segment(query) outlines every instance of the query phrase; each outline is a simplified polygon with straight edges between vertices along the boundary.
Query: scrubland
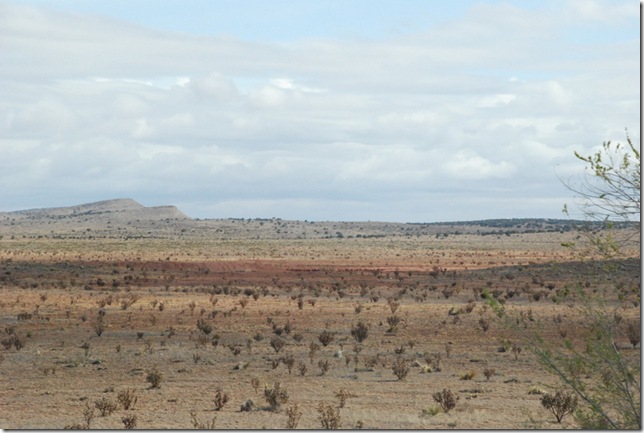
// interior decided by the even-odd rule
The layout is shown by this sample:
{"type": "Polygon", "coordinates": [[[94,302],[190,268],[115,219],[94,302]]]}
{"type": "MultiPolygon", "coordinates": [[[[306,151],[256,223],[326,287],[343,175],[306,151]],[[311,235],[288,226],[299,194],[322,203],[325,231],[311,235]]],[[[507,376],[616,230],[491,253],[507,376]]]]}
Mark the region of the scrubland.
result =
{"type": "Polygon", "coordinates": [[[607,261],[582,260],[560,243],[572,240],[575,232],[518,233],[509,235],[465,234],[302,239],[228,238],[193,236],[123,238],[8,236],[6,231],[0,245],[0,428],[56,429],[66,427],[113,428],[202,428],[249,429],[259,428],[476,429],[569,428],[577,426],[569,415],[559,422],[540,402],[544,393],[562,389],[558,379],[541,368],[524,337],[535,329],[552,342],[569,340],[582,345],[588,321],[566,294],[575,286],[589,292],[609,288],[608,304],[621,316],[618,349],[629,357],[640,358],[640,346],[632,341],[635,323],[639,334],[640,310],[638,301],[621,302],[640,291],[639,251],[629,264],[606,274],[607,261]],[[523,319],[512,323],[498,317],[485,298],[501,303],[511,316],[523,319]]]}

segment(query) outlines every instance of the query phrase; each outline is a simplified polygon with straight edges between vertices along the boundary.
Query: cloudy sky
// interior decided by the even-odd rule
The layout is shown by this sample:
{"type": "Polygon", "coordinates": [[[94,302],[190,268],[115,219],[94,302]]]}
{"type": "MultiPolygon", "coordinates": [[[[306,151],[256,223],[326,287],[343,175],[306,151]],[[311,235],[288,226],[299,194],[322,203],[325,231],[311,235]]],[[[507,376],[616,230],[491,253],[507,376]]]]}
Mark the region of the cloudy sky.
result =
{"type": "Polygon", "coordinates": [[[640,4],[632,0],[534,0],[480,1],[438,0],[0,0],[0,211],[71,205],[126,196],[147,205],[174,204],[193,218],[260,217],[318,220],[366,220],[423,222],[518,217],[562,217],[562,204],[575,202],[561,180],[577,179],[583,168],[572,151],[589,154],[607,140],[624,141],[626,127],[635,140],[640,140],[640,4]]]}

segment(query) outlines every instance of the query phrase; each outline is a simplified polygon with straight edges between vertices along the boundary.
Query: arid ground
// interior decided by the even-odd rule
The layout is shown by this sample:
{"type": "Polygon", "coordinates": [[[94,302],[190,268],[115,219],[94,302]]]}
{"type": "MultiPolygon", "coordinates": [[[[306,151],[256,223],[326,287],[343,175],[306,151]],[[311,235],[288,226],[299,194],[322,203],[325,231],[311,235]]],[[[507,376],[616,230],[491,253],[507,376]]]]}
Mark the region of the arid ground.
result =
{"type": "Polygon", "coordinates": [[[92,413],[90,428],[123,428],[128,420],[143,429],[209,427],[232,429],[286,428],[290,413],[301,412],[297,428],[321,428],[319,405],[330,405],[342,428],[394,429],[445,428],[470,429],[483,428],[504,429],[577,427],[571,415],[560,423],[540,404],[541,392],[559,389],[562,385],[538,363],[525,337],[535,329],[552,342],[567,338],[580,345],[587,321],[564,291],[579,286],[590,292],[605,288],[613,295],[608,303],[623,317],[618,346],[628,357],[640,358],[640,348],[631,346],[625,324],[641,321],[639,302],[620,303],[619,293],[640,293],[639,250],[630,264],[608,273],[602,261],[581,261],[575,252],[560,245],[577,237],[574,231],[547,231],[488,234],[460,228],[409,235],[389,233],[380,225],[373,230],[383,235],[356,235],[356,228],[302,222],[289,229],[295,236],[273,236],[275,221],[256,222],[240,236],[217,236],[233,229],[203,221],[201,228],[168,221],[125,235],[134,225],[57,226],[13,224],[6,218],[0,231],[0,406],[0,428],[54,429],[86,425],[87,407],[92,413]],[[501,303],[510,315],[525,317],[524,328],[499,319],[483,298],[485,292],[501,303]],[[448,388],[458,399],[450,412],[441,411],[431,395],[448,388]],[[264,393],[278,382],[289,396],[280,407],[271,408],[264,393]],[[137,399],[127,411],[123,404],[127,391],[137,399]],[[339,394],[348,396],[341,409],[339,394]],[[157,372],[158,388],[151,381],[157,372]],[[250,399],[249,410],[240,409],[250,399]]]}

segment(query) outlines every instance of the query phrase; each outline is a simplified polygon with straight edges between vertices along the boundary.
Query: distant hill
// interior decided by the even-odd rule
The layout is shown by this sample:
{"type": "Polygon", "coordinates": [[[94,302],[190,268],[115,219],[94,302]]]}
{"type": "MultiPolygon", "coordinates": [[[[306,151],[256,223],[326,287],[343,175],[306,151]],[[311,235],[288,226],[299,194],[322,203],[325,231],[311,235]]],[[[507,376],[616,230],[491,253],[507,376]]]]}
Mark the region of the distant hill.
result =
{"type": "Polygon", "coordinates": [[[85,237],[92,236],[111,237],[125,233],[129,235],[139,235],[143,232],[151,232],[172,230],[182,226],[188,225],[194,221],[174,206],[164,206],[146,207],[129,198],[121,198],[65,207],[31,209],[9,212],[0,212],[0,234],[26,233],[32,235],[45,233],[56,236],[75,237],[85,237]]]}
{"type": "Polygon", "coordinates": [[[593,229],[602,228],[600,223],[590,224],[575,220],[529,218],[517,219],[499,219],[430,223],[416,223],[307,221],[283,220],[279,218],[262,218],[248,219],[238,218],[193,220],[174,206],[146,207],[128,197],[66,207],[34,209],[0,213],[0,239],[58,238],[81,239],[125,239],[158,238],[171,239],[184,238],[207,239],[337,239],[430,236],[442,237],[463,235],[494,236],[509,236],[522,233],[567,232],[583,226],[593,229]]]}

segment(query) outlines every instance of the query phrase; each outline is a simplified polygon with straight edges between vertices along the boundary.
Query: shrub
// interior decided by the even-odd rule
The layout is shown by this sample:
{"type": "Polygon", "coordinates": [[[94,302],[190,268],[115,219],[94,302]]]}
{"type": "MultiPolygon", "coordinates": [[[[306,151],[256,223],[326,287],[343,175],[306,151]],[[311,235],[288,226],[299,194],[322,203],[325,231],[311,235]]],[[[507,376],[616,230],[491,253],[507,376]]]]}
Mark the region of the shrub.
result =
{"type": "Polygon", "coordinates": [[[542,396],[541,401],[542,406],[552,412],[555,416],[559,424],[561,421],[565,415],[574,412],[578,404],[578,398],[574,393],[560,390],[555,393],[556,394],[547,393],[542,396]]]}
{"type": "Polygon", "coordinates": [[[275,382],[272,388],[265,387],[264,392],[264,396],[266,400],[270,407],[270,411],[277,411],[280,409],[281,405],[287,402],[289,397],[287,391],[281,387],[280,382],[275,382]]]}
{"type": "Polygon", "coordinates": [[[393,315],[386,318],[389,328],[387,332],[395,333],[397,329],[399,322],[400,324],[401,319],[399,316],[393,315]]]}
{"type": "Polygon", "coordinates": [[[429,354],[425,354],[424,358],[426,363],[431,367],[432,371],[440,372],[441,370],[440,364],[442,359],[442,355],[438,352],[434,352],[429,354]]]}
{"type": "Polygon", "coordinates": [[[117,396],[117,400],[124,410],[128,410],[133,407],[136,403],[138,399],[136,395],[136,391],[133,389],[127,389],[119,392],[117,396]]]}
{"type": "Polygon", "coordinates": [[[158,371],[157,367],[155,366],[148,370],[146,372],[146,382],[150,383],[150,389],[159,388],[163,377],[162,373],[158,371]]]}
{"type": "Polygon", "coordinates": [[[301,376],[303,376],[306,374],[307,368],[305,363],[301,361],[298,364],[298,370],[301,376]]]}
{"type": "Polygon", "coordinates": [[[318,419],[320,422],[323,429],[339,429],[341,426],[339,409],[336,408],[329,404],[327,405],[321,402],[319,405],[317,410],[319,415],[318,419]]]}
{"type": "Polygon", "coordinates": [[[254,406],[254,402],[250,399],[248,399],[242,404],[240,408],[240,412],[250,412],[253,410],[254,406]]]}
{"type": "Polygon", "coordinates": [[[334,339],[334,338],[333,334],[326,330],[325,329],[318,337],[319,342],[325,347],[329,345],[334,339]]]}
{"type": "Polygon", "coordinates": [[[491,368],[485,368],[483,371],[483,375],[487,378],[485,379],[489,381],[490,377],[494,376],[496,373],[495,369],[491,368]]]}
{"type": "Polygon", "coordinates": [[[96,321],[93,326],[93,328],[97,336],[101,336],[105,329],[105,325],[103,320],[103,316],[98,316],[96,321]]]}
{"type": "Polygon", "coordinates": [[[313,363],[313,359],[315,355],[316,352],[320,350],[320,348],[318,344],[313,342],[311,342],[309,346],[309,358],[311,363],[313,363]]]}
{"type": "Polygon", "coordinates": [[[427,408],[422,410],[423,415],[430,416],[436,416],[441,410],[441,408],[437,406],[431,406],[427,408]]]}
{"type": "Polygon", "coordinates": [[[409,368],[406,363],[402,357],[398,357],[394,362],[392,366],[392,370],[398,379],[398,380],[402,380],[406,377],[409,372],[409,368]]]}
{"type": "Polygon", "coordinates": [[[641,335],[640,321],[630,321],[627,325],[626,333],[629,341],[634,348],[640,343],[641,335]]]}
{"type": "Polygon", "coordinates": [[[273,337],[270,341],[271,346],[275,351],[277,353],[286,345],[285,341],[281,338],[277,337],[273,337]]]}
{"type": "Polygon", "coordinates": [[[289,373],[290,375],[295,364],[295,360],[294,355],[290,354],[281,358],[282,363],[285,365],[289,373]]]}
{"type": "Polygon", "coordinates": [[[216,411],[220,411],[225,405],[229,400],[229,396],[220,388],[222,387],[217,387],[215,394],[214,402],[216,411]]]}
{"type": "Polygon", "coordinates": [[[129,415],[131,416],[122,417],[121,420],[124,425],[125,430],[126,429],[135,429],[137,420],[136,415],[129,415]]]}
{"type": "Polygon", "coordinates": [[[288,417],[285,429],[293,429],[297,428],[297,426],[302,415],[302,413],[299,409],[298,404],[294,404],[286,409],[286,413],[288,417]]]}
{"type": "Polygon", "coordinates": [[[443,391],[434,393],[432,396],[435,401],[439,404],[445,413],[447,413],[455,407],[456,403],[459,399],[459,397],[454,395],[454,393],[449,389],[445,388],[443,391]]]}
{"type": "Polygon", "coordinates": [[[201,430],[211,430],[215,429],[216,420],[216,416],[212,418],[212,420],[208,423],[203,423],[198,420],[196,412],[194,410],[190,412],[192,424],[194,429],[201,430]]]}
{"type": "Polygon", "coordinates": [[[112,401],[105,397],[103,397],[99,400],[96,400],[94,404],[99,411],[101,416],[105,417],[112,414],[118,407],[116,403],[112,401]]]}
{"type": "Polygon", "coordinates": [[[213,329],[212,325],[211,325],[203,319],[199,318],[197,321],[196,325],[198,329],[202,332],[207,335],[211,333],[213,329]]]}
{"type": "Polygon", "coordinates": [[[318,367],[320,368],[321,374],[322,375],[324,375],[329,370],[330,364],[328,360],[320,360],[318,363],[318,367]]]}
{"type": "Polygon", "coordinates": [[[476,372],[472,371],[468,371],[470,372],[465,373],[460,376],[460,380],[471,380],[476,376],[476,372]]]}
{"type": "Polygon", "coordinates": [[[250,382],[255,392],[256,395],[260,384],[260,383],[259,379],[254,377],[255,378],[252,378],[250,382]]]}
{"type": "Polygon", "coordinates": [[[361,343],[362,342],[368,337],[369,327],[362,322],[360,320],[357,325],[351,329],[351,335],[355,338],[357,342],[361,343]]]}
{"type": "Polygon", "coordinates": [[[341,389],[335,392],[335,397],[339,399],[339,407],[341,408],[345,407],[346,402],[349,398],[353,398],[357,397],[357,396],[346,389],[345,388],[341,388],[341,389]]]}

